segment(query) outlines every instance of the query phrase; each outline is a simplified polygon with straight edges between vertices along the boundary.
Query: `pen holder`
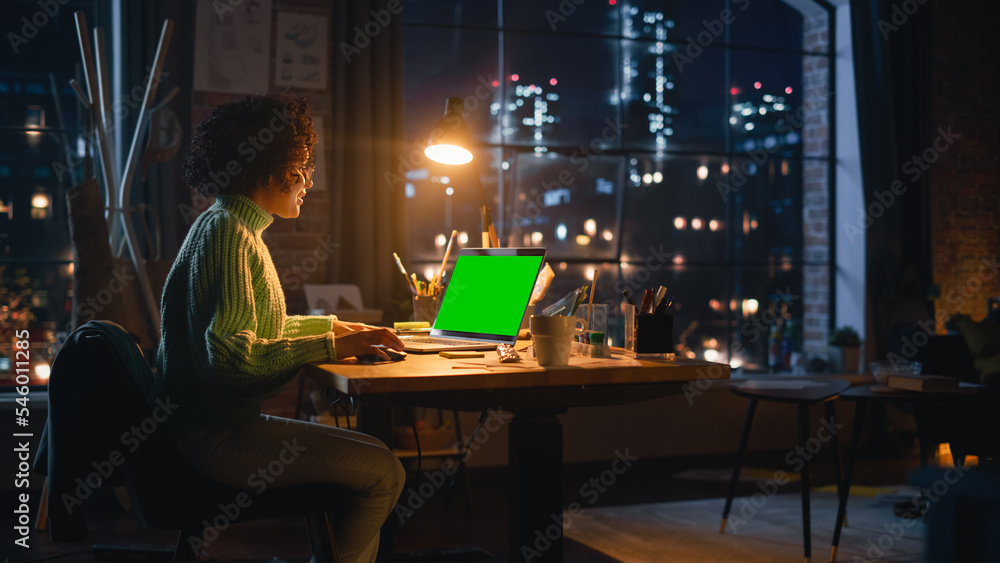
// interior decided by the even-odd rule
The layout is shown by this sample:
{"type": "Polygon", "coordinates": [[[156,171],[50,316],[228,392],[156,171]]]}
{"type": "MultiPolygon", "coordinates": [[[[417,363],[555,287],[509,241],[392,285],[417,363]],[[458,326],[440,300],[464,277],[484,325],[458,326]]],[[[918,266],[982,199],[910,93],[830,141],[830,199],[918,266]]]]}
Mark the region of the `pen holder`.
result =
{"type": "Polygon", "coordinates": [[[662,355],[674,352],[673,333],[673,314],[636,314],[634,306],[625,305],[625,349],[629,352],[636,355],[662,355]]]}
{"type": "Polygon", "coordinates": [[[425,296],[415,296],[413,299],[413,308],[414,316],[413,320],[418,322],[423,321],[429,322],[433,326],[440,307],[440,301],[437,297],[425,296]]]}

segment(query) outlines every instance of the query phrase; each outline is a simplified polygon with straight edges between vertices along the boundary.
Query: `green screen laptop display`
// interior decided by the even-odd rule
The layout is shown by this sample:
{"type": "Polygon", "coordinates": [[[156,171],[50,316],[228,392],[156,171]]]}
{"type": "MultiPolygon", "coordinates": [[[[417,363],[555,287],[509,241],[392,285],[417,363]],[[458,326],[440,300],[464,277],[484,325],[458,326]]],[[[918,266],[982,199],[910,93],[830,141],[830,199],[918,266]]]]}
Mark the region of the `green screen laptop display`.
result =
{"type": "Polygon", "coordinates": [[[450,279],[432,330],[432,336],[450,336],[514,341],[528,303],[535,280],[541,268],[544,257],[544,248],[502,248],[498,249],[465,249],[461,251],[450,279]]]}

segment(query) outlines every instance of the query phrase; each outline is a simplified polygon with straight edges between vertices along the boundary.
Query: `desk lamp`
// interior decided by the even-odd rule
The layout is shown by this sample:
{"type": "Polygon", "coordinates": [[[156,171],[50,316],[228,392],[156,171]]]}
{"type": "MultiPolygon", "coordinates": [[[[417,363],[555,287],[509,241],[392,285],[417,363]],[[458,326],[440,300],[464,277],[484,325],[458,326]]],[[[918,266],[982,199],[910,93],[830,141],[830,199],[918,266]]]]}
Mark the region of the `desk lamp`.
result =
{"type": "MultiPolygon", "coordinates": [[[[449,165],[462,165],[472,162],[474,157],[469,149],[472,145],[470,132],[462,115],[464,104],[462,98],[447,98],[444,116],[437,122],[430,136],[424,152],[427,157],[436,162],[449,165]]],[[[483,200],[482,215],[482,244],[484,248],[499,247],[498,237],[491,218],[488,204],[476,164],[473,162],[473,174],[483,200]]]]}

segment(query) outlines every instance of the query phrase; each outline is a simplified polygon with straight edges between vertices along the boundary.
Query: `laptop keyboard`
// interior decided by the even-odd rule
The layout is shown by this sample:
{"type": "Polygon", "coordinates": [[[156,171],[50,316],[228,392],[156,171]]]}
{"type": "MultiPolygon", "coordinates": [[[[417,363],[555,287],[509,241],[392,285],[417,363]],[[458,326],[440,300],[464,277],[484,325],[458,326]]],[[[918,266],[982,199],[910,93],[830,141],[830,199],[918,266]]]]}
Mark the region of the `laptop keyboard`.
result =
{"type": "Polygon", "coordinates": [[[432,337],[419,336],[404,338],[404,342],[413,342],[431,344],[460,346],[469,345],[479,345],[488,344],[481,341],[463,340],[448,339],[432,337]]]}

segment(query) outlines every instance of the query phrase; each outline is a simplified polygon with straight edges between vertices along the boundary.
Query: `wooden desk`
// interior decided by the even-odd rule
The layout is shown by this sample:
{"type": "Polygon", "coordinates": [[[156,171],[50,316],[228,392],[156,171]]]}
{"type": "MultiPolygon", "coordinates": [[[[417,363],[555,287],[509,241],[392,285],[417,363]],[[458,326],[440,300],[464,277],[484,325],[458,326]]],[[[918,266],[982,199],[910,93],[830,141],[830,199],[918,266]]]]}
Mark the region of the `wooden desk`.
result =
{"type": "MultiPolygon", "coordinates": [[[[361,365],[351,362],[307,366],[304,373],[342,393],[375,399],[381,396],[396,404],[479,412],[486,409],[504,410],[515,415],[508,426],[509,444],[509,560],[539,563],[562,561],[562,428],[557,416],[572,407],[618,405],[681,393],[685,382],[702,379],[729,379],[729,365],[682,359],[667,361],[636,361],[622,357],[601,361],[574,356],[569,367],[541,368],[532,359],[516,364],[499,364],[495,352],[486,352],[486,359],[448,360],[435,355],[410,354],[405,361],[387,364],[361,365]],[[540,532],[551,545],[539,551],[536,546],[540,532]]],[[[359,413],[359,427],[366,432],[387,440],[390,430],[387,415],[371,408],[372,402],[359,413]]]]}

